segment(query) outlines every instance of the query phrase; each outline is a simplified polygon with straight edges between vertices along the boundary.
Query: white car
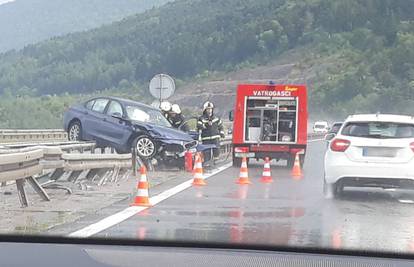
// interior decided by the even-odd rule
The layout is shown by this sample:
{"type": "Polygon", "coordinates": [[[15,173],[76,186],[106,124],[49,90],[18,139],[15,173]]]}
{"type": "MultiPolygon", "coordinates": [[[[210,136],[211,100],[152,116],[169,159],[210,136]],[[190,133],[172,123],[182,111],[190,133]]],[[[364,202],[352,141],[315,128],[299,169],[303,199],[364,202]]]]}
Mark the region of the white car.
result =
{"type": "Polygon", "coordinates": [[[327,198],[336,197],[340,194],[345,186],[380,187],[384,188],[407,187],[414,185],[414,117],[395,115],[368,114],[366,115],[352,115],[347,118],[337,135],[331,141],[325,155],[325,164],[324,193],[327,198]]]}
{"type": "Polygon", "coordinates": [[[327,122],[325,121],[318,121],[314,123],[313,130],[314,133],[322,133],[326,134],[329,130],[329,126],[327,122]]]}

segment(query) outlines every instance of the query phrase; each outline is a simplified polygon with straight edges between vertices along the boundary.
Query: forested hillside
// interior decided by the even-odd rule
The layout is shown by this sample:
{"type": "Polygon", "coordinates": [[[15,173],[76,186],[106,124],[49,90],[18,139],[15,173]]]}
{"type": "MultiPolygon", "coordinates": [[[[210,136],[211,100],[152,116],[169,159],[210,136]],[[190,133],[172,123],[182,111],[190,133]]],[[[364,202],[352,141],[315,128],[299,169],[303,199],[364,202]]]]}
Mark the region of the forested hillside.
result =
{"type": "Polygon", "coordinates": [[[191,80],[194,76],[208,78],[212,72],[224,72],[257,64],[267,64],[286,51],[306,47],[306,54],[294,64],[303,69],[325,66],[309,82],[311,111],[343,115],[352,112],[393,112],[414,113],[414,1],[400,0],[306,0],[302,1],[284,0],[179,0],[116,23],[83,33],[72,34],[30,46],[18,52],[10,52],[0,56],[0,90],[10,95],[22,94],[31,95],[74,93],[89,93],[108,88],[113,90],[129,88],[145,90],[145,84],[152,75],[163,71],[183,80],[191,80]]]}
{"type": "Polygon", "coordinates": [[[161,5],[169,1],[167,0],[65,0],[16,0],[16,1],[0,5],[0,52],[12,49],[20,49],[25,45],[47,39],[51,37],[78,31],[82,31],[90,29],[119,20],[127,16],[144,11],[153,7],[161,5]]]}

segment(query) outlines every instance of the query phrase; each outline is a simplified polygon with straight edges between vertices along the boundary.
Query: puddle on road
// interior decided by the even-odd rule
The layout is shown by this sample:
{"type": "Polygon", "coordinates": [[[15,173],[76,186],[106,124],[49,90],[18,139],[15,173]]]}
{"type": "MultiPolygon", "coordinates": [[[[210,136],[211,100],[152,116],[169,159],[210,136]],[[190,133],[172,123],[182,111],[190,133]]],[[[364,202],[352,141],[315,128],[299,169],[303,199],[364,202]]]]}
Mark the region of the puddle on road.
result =
{"type": "MultiPolygon", "coordinates": [[[[288,244],[291,237],[292,231],[290,224],[254,224],[232,223],[192,223],[185,227],[174,229],[162,229],[152,228],[148,231],[145,232],[145,238],[153,240],[160,239],[164,240],[166,239],[192,241],[192,240],[201,241],[252,244],[261,244],[284,245],[288,244]]],[[[142,227],[137,227],[137,237],[142,236],[142,227]]]]}
{"type": "Polygon", "coordinates": [[[171,215],[182,216],[196,216],[211,217],[234,218],[255,218],[264,219],[269,218],[267,219],[280,218],[296,218],[304,216],[305,212],[305,208],[298,207],[296,208],[280,208],[273,211],[244,211],[239,208],[229,211],[179,211],[167,212],[171,215]]]}

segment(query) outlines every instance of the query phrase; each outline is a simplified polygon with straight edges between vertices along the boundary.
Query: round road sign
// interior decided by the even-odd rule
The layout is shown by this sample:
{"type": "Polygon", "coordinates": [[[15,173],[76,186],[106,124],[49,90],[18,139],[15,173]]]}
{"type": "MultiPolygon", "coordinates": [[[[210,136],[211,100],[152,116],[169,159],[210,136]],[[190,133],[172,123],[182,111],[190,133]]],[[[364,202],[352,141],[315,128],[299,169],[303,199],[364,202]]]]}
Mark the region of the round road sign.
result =
{"type": "Polygon", "coordinates": [[[157,99],[161,101],[169,98],[174,94],[175,90],[175,83],[173,79],[173,78],[168,75],[164,74],[156,74],[151,80],[149,86],[149,90],[152,96],[157,99]]]}

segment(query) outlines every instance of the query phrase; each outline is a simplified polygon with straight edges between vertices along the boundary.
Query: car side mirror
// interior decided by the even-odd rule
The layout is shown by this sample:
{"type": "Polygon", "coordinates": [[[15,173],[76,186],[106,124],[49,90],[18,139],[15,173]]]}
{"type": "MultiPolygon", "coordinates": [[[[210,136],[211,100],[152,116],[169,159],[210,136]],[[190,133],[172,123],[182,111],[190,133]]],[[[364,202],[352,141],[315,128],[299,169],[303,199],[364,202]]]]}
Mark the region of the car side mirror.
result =
{"type": "Polygon", "coordinates": [[[326,135],[325,136],[325,140],[328,141],[332,140],[336,135],[335,133],[330,133],[326,135]]]}
{"type": "Polygon", "coordinates": [[[233,121],[234,119],[234,111],[230,111],[229,114],[229,121],[233,121]]]}

